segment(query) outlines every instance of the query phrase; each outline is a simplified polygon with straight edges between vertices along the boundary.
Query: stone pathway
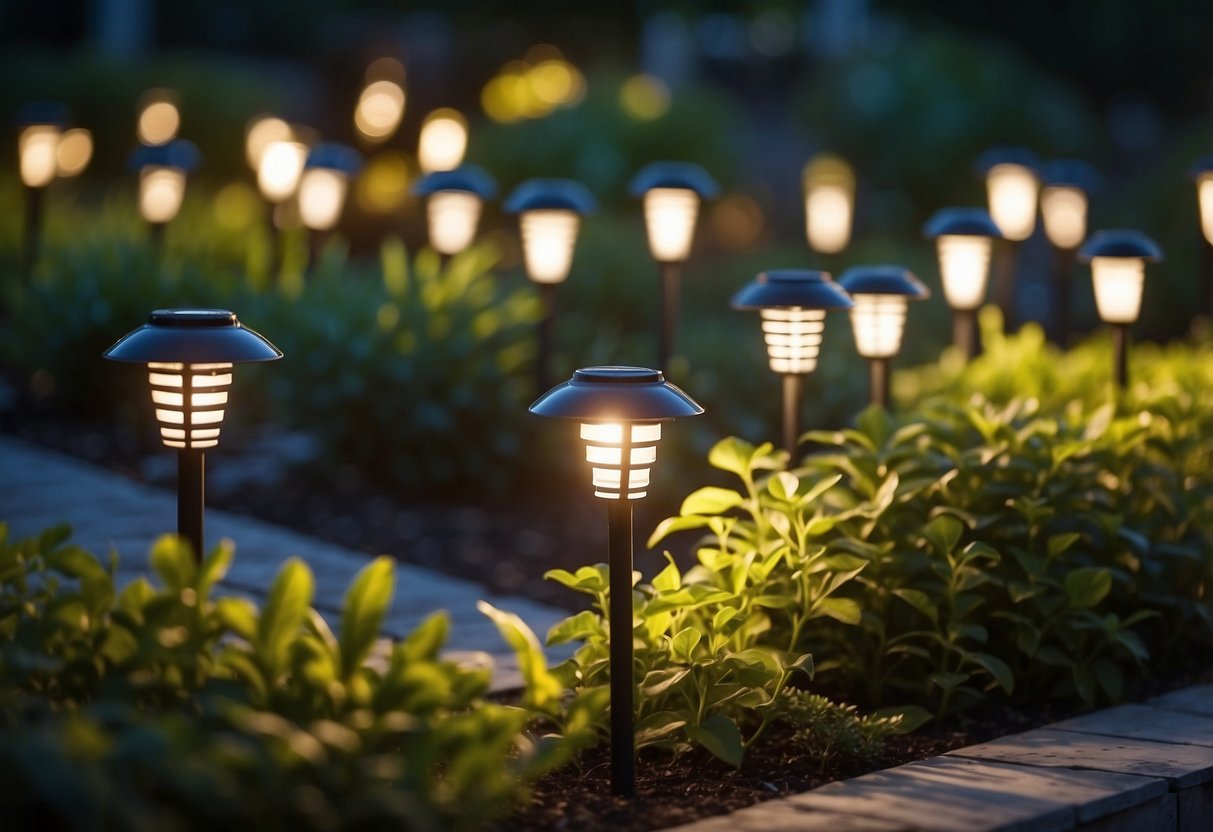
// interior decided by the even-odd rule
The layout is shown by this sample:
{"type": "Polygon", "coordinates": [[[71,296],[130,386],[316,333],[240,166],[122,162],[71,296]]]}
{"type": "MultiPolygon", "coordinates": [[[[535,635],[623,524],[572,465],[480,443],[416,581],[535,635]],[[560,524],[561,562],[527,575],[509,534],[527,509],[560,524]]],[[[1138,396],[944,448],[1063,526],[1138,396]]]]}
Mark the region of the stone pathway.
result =
{"type": "MultiPolygon", "coordinates": [[[[73,542],[103,558],[112,548],[119,553],[119,583],[147,573],[148,548],[159,534],[176,529],[176,494],[150,487],[70,457],[0,435],[0,521],[8,522],[10,537],[23,538],[65,521],[73,526],[73,542]]],[[[434,610],[447,609],[452,623],[448,652],[455,657],[479,660],[475,653],[488,653],[494,660],[494,690],[520,686],[515,659],[491,622],[476,610],[476,601],[482,598],[495,606],[519,614],[542,640],[548,628],[567,614],[521,597],[494,597],[479,585],[400,562],[397,566],[395,597],[384,627],[387,635],[402,636],[434,610]]],[[[315,605],[331,621],[336,619],[345,590],[355,573],[369,561],[365,554],[310,538],[254,519],[208,509],[205,533],[208,547],[224,537],[236,542],[236,558],[223,587],[230,592],[263,598],[282,561],[297,555],[307,562],[317,578],[315,605]]]]}

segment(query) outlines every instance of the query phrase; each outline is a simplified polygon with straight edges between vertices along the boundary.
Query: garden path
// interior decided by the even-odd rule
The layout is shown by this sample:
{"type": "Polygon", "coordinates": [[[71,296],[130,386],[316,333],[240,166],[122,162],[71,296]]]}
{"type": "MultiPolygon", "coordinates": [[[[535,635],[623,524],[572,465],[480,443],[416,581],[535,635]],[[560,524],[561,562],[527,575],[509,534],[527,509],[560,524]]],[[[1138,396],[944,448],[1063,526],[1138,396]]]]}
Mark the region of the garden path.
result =
{"type": "MultiPolygon", "coordinates": [[[[112,549],[119,553],[119,584],[148,572],[146,554],[157,535],[176,529],[176,495],[58,453],[0,435],[0,521],[8,522],[10,537],[20,539],[65,521],[73,526],[73,542],[103,558],[112,549]]],[[[567,613],[517,596],[492,596],[480,585],[398,561],[395,597],[383,629],[387,635],[402,636],[434,610],[445,609],[450,614],[452,627],[447,649],[450,656],[476,662],[484,652],[494,660],[494,690],[520,687],[516,660],[492,623],[475,608],[479,598],[519,615],[540,637],[567,613]]],[[[227,537],[236,542],[236,559],[223,585],[227,592],[262,599],[284,559],[294,555],[306,561],[316,576],[315,607],[332,622],[338,616],[342,598],[352,576],[370,560],[367,555],[250,518],[208,508],[205,521],[208,545],[227,537]]]]}

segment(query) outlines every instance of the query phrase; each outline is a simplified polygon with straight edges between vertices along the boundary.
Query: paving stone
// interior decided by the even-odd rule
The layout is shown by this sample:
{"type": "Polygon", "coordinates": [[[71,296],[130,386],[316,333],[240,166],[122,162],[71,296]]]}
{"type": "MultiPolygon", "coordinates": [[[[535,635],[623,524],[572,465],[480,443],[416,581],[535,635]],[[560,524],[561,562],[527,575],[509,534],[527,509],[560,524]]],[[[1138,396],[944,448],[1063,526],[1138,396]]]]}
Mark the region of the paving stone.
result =
{"type": "Polygon", "coordinates": [[[1201,746],[1167,743],[1055,730],[1043,728],[952,751],[948,756],[1048,767],[1087,769],[1164,778],[1177,790],[1190,788],[1213,780],[1213,748],[1201,746]]]}
{"type": "Polygon", "coordinates": [[[1179,711],[1213,717],[1213,684],[1205,684],[1190,687],[1168,693],[1150,700],[1149,704],[1163,709],[1179,711]]]}
{"type": "Polygon", "coordinates": [[[1167,792],[1166,780],[1095,771],[1075,771],[1011,765],[950,757],[938,757],[830,784],[787,800],[792,804],[808,809],[882,819],[939,832],[974,832],[981,830],[1040,832],[1070,829],[1163,797],[1167,792]]]}
{"type": "Polygon", "coordinates": [[[897,821],[805,809],[794,804],[787,799],[774,799],[724,815],[704,819],[668,830],[666,832],[910,832],[913,827],[897,821]]]}
{"type": "Polygon", "coordinates": [[[1173,830],[1180,832],[1208,832],[1205,827],[1189,830],[1177,830],[1178,817],[1176,795],[1167,794],[1148,802],[1101,818],[1091,823],[1080,826],[1080,832],[1169,832],[1173,830]]]}
{"type": "Polygon", "coordinates": [[[1137,704],[1127,704],[1052,724],[1052,729],[1117,737],[1213,747],[1213,718],[1137,704]]]}

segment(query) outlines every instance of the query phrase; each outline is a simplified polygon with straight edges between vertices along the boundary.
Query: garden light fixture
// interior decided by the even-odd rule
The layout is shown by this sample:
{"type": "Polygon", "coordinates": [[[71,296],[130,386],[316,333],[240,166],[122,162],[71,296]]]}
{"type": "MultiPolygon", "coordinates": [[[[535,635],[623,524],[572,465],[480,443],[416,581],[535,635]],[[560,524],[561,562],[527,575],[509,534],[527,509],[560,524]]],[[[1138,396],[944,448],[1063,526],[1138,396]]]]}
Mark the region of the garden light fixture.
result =
{"type": "Polygon", "coordinates": [[[451,170],[431,172],[420,178],[414,186],[414,193],[427,197],[427,218],[429,243],[434,250],[445,256],[452,256],[466,249],[474,240],[484,201],[493,197],[496,192],[496,184],[492,177],[480,167],[468,164],[451,170]]]}
{"type": "Polygon", "coordinates": [[[418,149],[418,162],[422,171],[427,173],[455,169],[462,163],[468,142],[468,132],[466,119],[456,110],[449,108],[441,108],[428,114],[424,120],[420,131],[418,149]]]}
{"type": "Polygon", "coordinates": [[[719,191],[717,184],[703,168],[693,163],[677,162],[653,162],[639,171],[630,183],[631,195],[643,198],[647,238],[651,255],[660,267],[662,279],[661,308],[658,347],[658,366],[666,369],[674,352],[678,326],[679,286],[681,265],[689,256],[701,199],[713,198],[719,191]]]}
{"type": "Polygon", "coordinates": [[[852,168],[843,158],[830,154],[820,154],[807,164],[803,173],[803,181],[807,240],[810,249],[821,254],[836,254],[842,251],[850,241],[853,219],[855,177],[852,168]]]}
{"type": "Polygon", "coordinates": [[[592,194],[578,182],[565,179],[532,179],[524,182],[508,197],[503,207],[509,212],[518,214],[527,276],[538,286],[543,304],[543,315],[538,326],[539,354],[536,366],[538,388],[541,392],[550,386],[550,363],[552,349],[556,286],[567,279],[571,267],[581,216],[596,209],[597,203],[592,194]]]}
{"type": "Polygon", "coordinates": [[[17,115],[19,171],[25,197],[24,234],[20,271],[22,279],[32,273],[41,243],[45,190],[58,176],[58,147],[69,117],[68,108],[64,105],[52,102],[34,102],[23,106],[17,115]]]}
{"type": "Polygon", "coordinates": [[[351,177],[361,168],[361,156],[350,147],[337,143],[323,142],[315,145],[308,154],[298,186],[298,200],[301,221],[309,231],[310,259],[314,264],[324,236],[338,224],[345,203],[351,177]]]}
{"type": "Polygon", "coordinates": [[[159,145],[166,144],[176,138],[180,127],[180,113],[178,105],[178,97],[175,91],[161,88],[147,90],[140,98],[136,131],[139,142],[144,145],[159,145]]]}
{"type": "Polygon", "coordinates": [[[276,140],[269,143],[261,155],[257,171],[258,185],[264,199],[274,205],[284,202],[297,192],[309,153],[308,148],[301,142],[289,140],[276,140]]]}
{"type": "Polygon", "coordinates": [[[1022,148],[1002,147],[989,150],[979,156],[976,167],[985,180],[989,213],[1003,240],[996,248],[993,281],[993,298],[1003,313],[1004,326],[1011,327],[1015,317],[1015,281],[1019,244],[1031,236],[1035,228],[1040,184],[1037,173],[1039,162],[1031,152],[1022,148]]]}
{"type": "Polygon", "coordinates": [[[1044,183],[1040,198],[1041,213],[1046,234],[1053,248],[1053,304],[1050,331],[1053,342],[1064,347],[1068,337],[1069,330],[1071,286],[1077,249],[1087,237],[1087,222],[1090,193],[1098,186],[1098,176],[1092,167],[1084,162],[1073,160],[1055,160],[1045,164],[1042,169],[1044,183]]]}
{"type": "Polygon", "coordinates": [[[824,331],[827,310],[854,308],[854,302],[827,272],[807,270],[774,270],[762,273],[733,296],[730,304],[735,310],[759,310],[771,370],[781,375],[783,392],[783,445],[793,455],[797,446],[804,376],[815,370],[824,331]]]}
{"type": "Polygon", "coordinates": [[[273,361],[282,357],[282,353],[264,337],[242,325],[233,312],[215,309],[167,309],[152,311],[147,324],[127,334],[102,354],[109,360],[147,364],[155,414],[164,446],[176,449],[178,456],[178,533],[189,542],[198,561],[204,556],[205,451],[217,446],[232,379],[232,366],[237,363],[273,361]]]}
{"type": "Polygon", "coordinates": [[[939,265],[945,298],[952,310],[954,343],[969,360],[977,353],[976,310],[984,300],[989,274],[992,242],[1001,236],[1000,230],[983,208],[947,208],[937,212],[924,226],[924,236],[936,240],[939,265]]]}
{"type": "Polygon", "coordinates": [[[263,115],[252,118],[246,127],[245,140],[245,150],[246,160],[252,171],[257,172],[260,168],[261,156],[269,145],[276,141],[289,141],[296,140],[295,132],[286,121],[276,116],[263,115]]]}
{"type": "Polygon", "coordinates": [[[633,704],[633,558],[632,501],[645,497],[661,431],[661,422],[703,413],[703,409],[680,389],[666,382],[660,370],[610,366],[578,369],[570,380],[551,389],[530,406],[530,412],[543,416],[575,420],[580,423],[580,437],[586,441],[586,458],[590,465],[595,496],[608,500],[608,511],[611,789],[614,794],[631,798],[635,792],[633,704]]]}
{"type": "Polygon", "coordinates": [[[889,360],[900,352],[909,301],[927,299],[930,295],[929,291],[913,273],[903,267],[894,265],[855,266],[844,272],[837,283],[855,302],[850,314],[858,353],[870,362],[870,402],[889,408],[889,360]]]}
{"type": "Polygon", "coordinates": [[[174,140],[164,144],[140,146],[130,157],[130,167],[139,173],[139,206],[141,215],[151,228],[153,244],[159,246],[165,226],[176,217],[182,205],[188,174],[197,167],[200,157],[198,150],[191,142],[184,140],[174,140]]]}
{"type": "Polygon", "coordinates": [[[1213,315],[1213,156],[1201,158],[1190,172],[1196,183],[1200,230],[1200,245],[1202,253],[1200,285],[1200,310],[1206,314],[1213,315]]]}
{"type": "Polygon", "coordinates": [[[1079,250],[1080,262],[1090,262],[1096,304],[1100,319],[1111,325],[1114,341],[1114,376],[1119,387],[1126,388],[1128,379],[1128,355],[1129,327],[1139,318],[1144,286],[1145,262],[1159,262],[1162,257],[1161,249],[1153,240],[1141,232],[1132,230],[1097,231],[1079,250]]]}

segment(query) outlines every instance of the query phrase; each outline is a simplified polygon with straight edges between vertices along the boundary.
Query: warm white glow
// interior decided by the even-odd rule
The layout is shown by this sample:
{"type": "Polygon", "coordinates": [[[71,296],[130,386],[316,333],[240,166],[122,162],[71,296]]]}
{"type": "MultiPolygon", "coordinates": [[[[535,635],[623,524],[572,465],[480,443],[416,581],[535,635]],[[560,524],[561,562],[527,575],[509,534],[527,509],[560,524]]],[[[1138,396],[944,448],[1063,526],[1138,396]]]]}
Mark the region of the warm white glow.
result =
{"type": "Polygon", "coordinates": [[[524,211],[520,216],[521,235],[527,272],[531,280],[541,283],[559,283],[566,279],[570,271],[579,224],[579,217],[574,211],[558,209],[524,211]]]}
{"type": "Polygon", "coordinates": [[[48,186],[54,179],[58,172],[57,151],[61,136],[60,128],[50,125],[33,125],[21,130],[18,143],[21,180],[26,186],[36,188],[48,186]]]}
{"type": "Polygon", "coordinates": [[[656,461],[656,447],[661,435],[660,423],[623,424],[615,423],[582,423],[580,431],[581,438],[587,442],[586,459],[591,464],[595,496],[607,499],[639,499],[646,496],[651,467],[656,461]],[[627,489],[622,486],[626,479],[627,489]],[[625,443],[627,452],[625,464],[625,443]],[[626,434],[628,441],[623,442],[626,434]]]}
{"type": "Polygon", "coordinates": [[[1144,260],[1134,257],[1092,257],[1091,264],[1094,291],[1099,316],[1104,322],[1125,324],[1134,322],[1139,317],[1144,284],[1144,260]]]}
{"type": "Polygon", "coordinates": [[[329,168],[310,168],[303,172],[299,187],[299,206],[301,218],[305,226],[313,230],[325,231],[334,227],[340,218],[348,187],[348,177],[342,172],[329,168]]]}
{"type": "Polygon", "coordinates": [[[267,147],[275,141],[290,141],[295,138],[291,126],[281,119],[276,117],[262,117],[251,123],[246,134],[246,160],[252,170],[259,171],[261,158],[267,147]]]}
{"type": "Polygon", "coordinates": [[[180,125],[180,115],[176,104],[166,98],[156,98],[148,103],[140,112],[137,125],[137,134],[140,142],[147,145],[161,145],[172,141],[177,135],[180,125]]]}
{"type": "Polygon", "coordinates": [[[698,194],[693,190],[681,188],[653,188],[646,192],[644,198],[644,211],[650,251],[654,259],[661,263],[685,261],[689,255],[699,204],[698,194]]]}
{"type": "Polygon", "coordinates": [[[855,304],[850,313],[858,353],[865,358],[888,358],[896,355],[900,350],[908,304],[906,295],[862,294],[852,295],[855,304]]]}
{"type": "Polygon", "coordinates": [[[161,224],[170,222],[180,210],[186,183],[186,173],[179,168],[158,166],[145,166],[141,171],[140,178],[139,201],[141,214],[147,222],[161,224]]]}
{"type": "Polygon", "coordinates": [[[262,153],[258,173],[258,185],[265,199],[273,203],[279,203],[293,195],[299,185],[308,150],[302,143],[290,141],[276,141],[269,144],[262,153]]]}
{"type": "Polygon", "coordinates": [[[482,205],[480,197],[470,191],[436,191],[429,196],[427,205],[428,233],[431,247],[442,254],[451,255],[461,252],[471,244],[475,236],[482,205]]]}
{"type": "Polygon", "coordinates": [[[422,126],[419,139],[418,156],[419,165],[422,171],[426,172],[452,170],[460,165],[466,152],[468,137],[466,121],[459,112],[449,108],[444,108],[435,111],[427,116],[422,126]]]}
{"type": "Polygon", "coordinates": [[[976,309],[984,300],[990,265],[991,241],[989,237],[970,235],[941,235],[937,240],[938,257],[945,296],[951,308],[962,310],[976,309]]]}
{"type": "Polygon", "coordinates": [[[1213,171],[1200,174],[1198,181],[1198,197],[1202,231],[1206,240],[1213,245],[1213,171]]]}
{"type": "Polygon", "coordinates": [[[89,163],[93,152],[93,144],[91,132],[84,128],[73,128],[63,133],[56,150],[57,172],[60,177],[68,177],[75,176],[83,172],[89,163]]]}
{"type": "Polygon", "coordinates": [[[187,364],[177,363],[148,363],[152,399],[164,444],[172,448],[206,449],[217,446],[232,376],[230,363],[187,364]]]}
{"type": "Polygon", "coordinates": [[[850,240],[853,208],[851,191],[843,186],[832,184],[822,184],[808,188],[805,201],[807,238],[811,249],[826,254],[834,254],[843,250],[850,240]]]}
{"type": "Polygon", "coordinates": [[[992,218],[1007,239],[1017,241],[1027,239],[1035,228],[1038,190],[1039,186],[1037,178],[1030,168],[1017,164],[1006,163],[993,166],[987,173],[987,184],[989,211],[992,218]]]}
{"type": "Polygon", "coordinates": [[[1075,186],[1046,186],[1041,192],[1041,208],[1046,234],[1054,246],[1061,249],[1073,249],[1078,247],[1086,237],[1087,215],[1088,204],[1085,191],[1075,186]]]}
{"type": "Polygon", "coordinates": [[[779,374],[802,374],[814,372],[824,330],[825,309],[784,308],[764,308],[760,310],[761,323],[767,347],[770,369],[779,374]]]}
{"type": "Polygon", "coordinates": [[[356,128],[365,138],[381,141],[389,137],[396,131],[403,117],[405,105],[405,92],[399,84],[389,80],[377,80],[367,85],[363,90],[356,108],[354,119],[356,128]]]}

